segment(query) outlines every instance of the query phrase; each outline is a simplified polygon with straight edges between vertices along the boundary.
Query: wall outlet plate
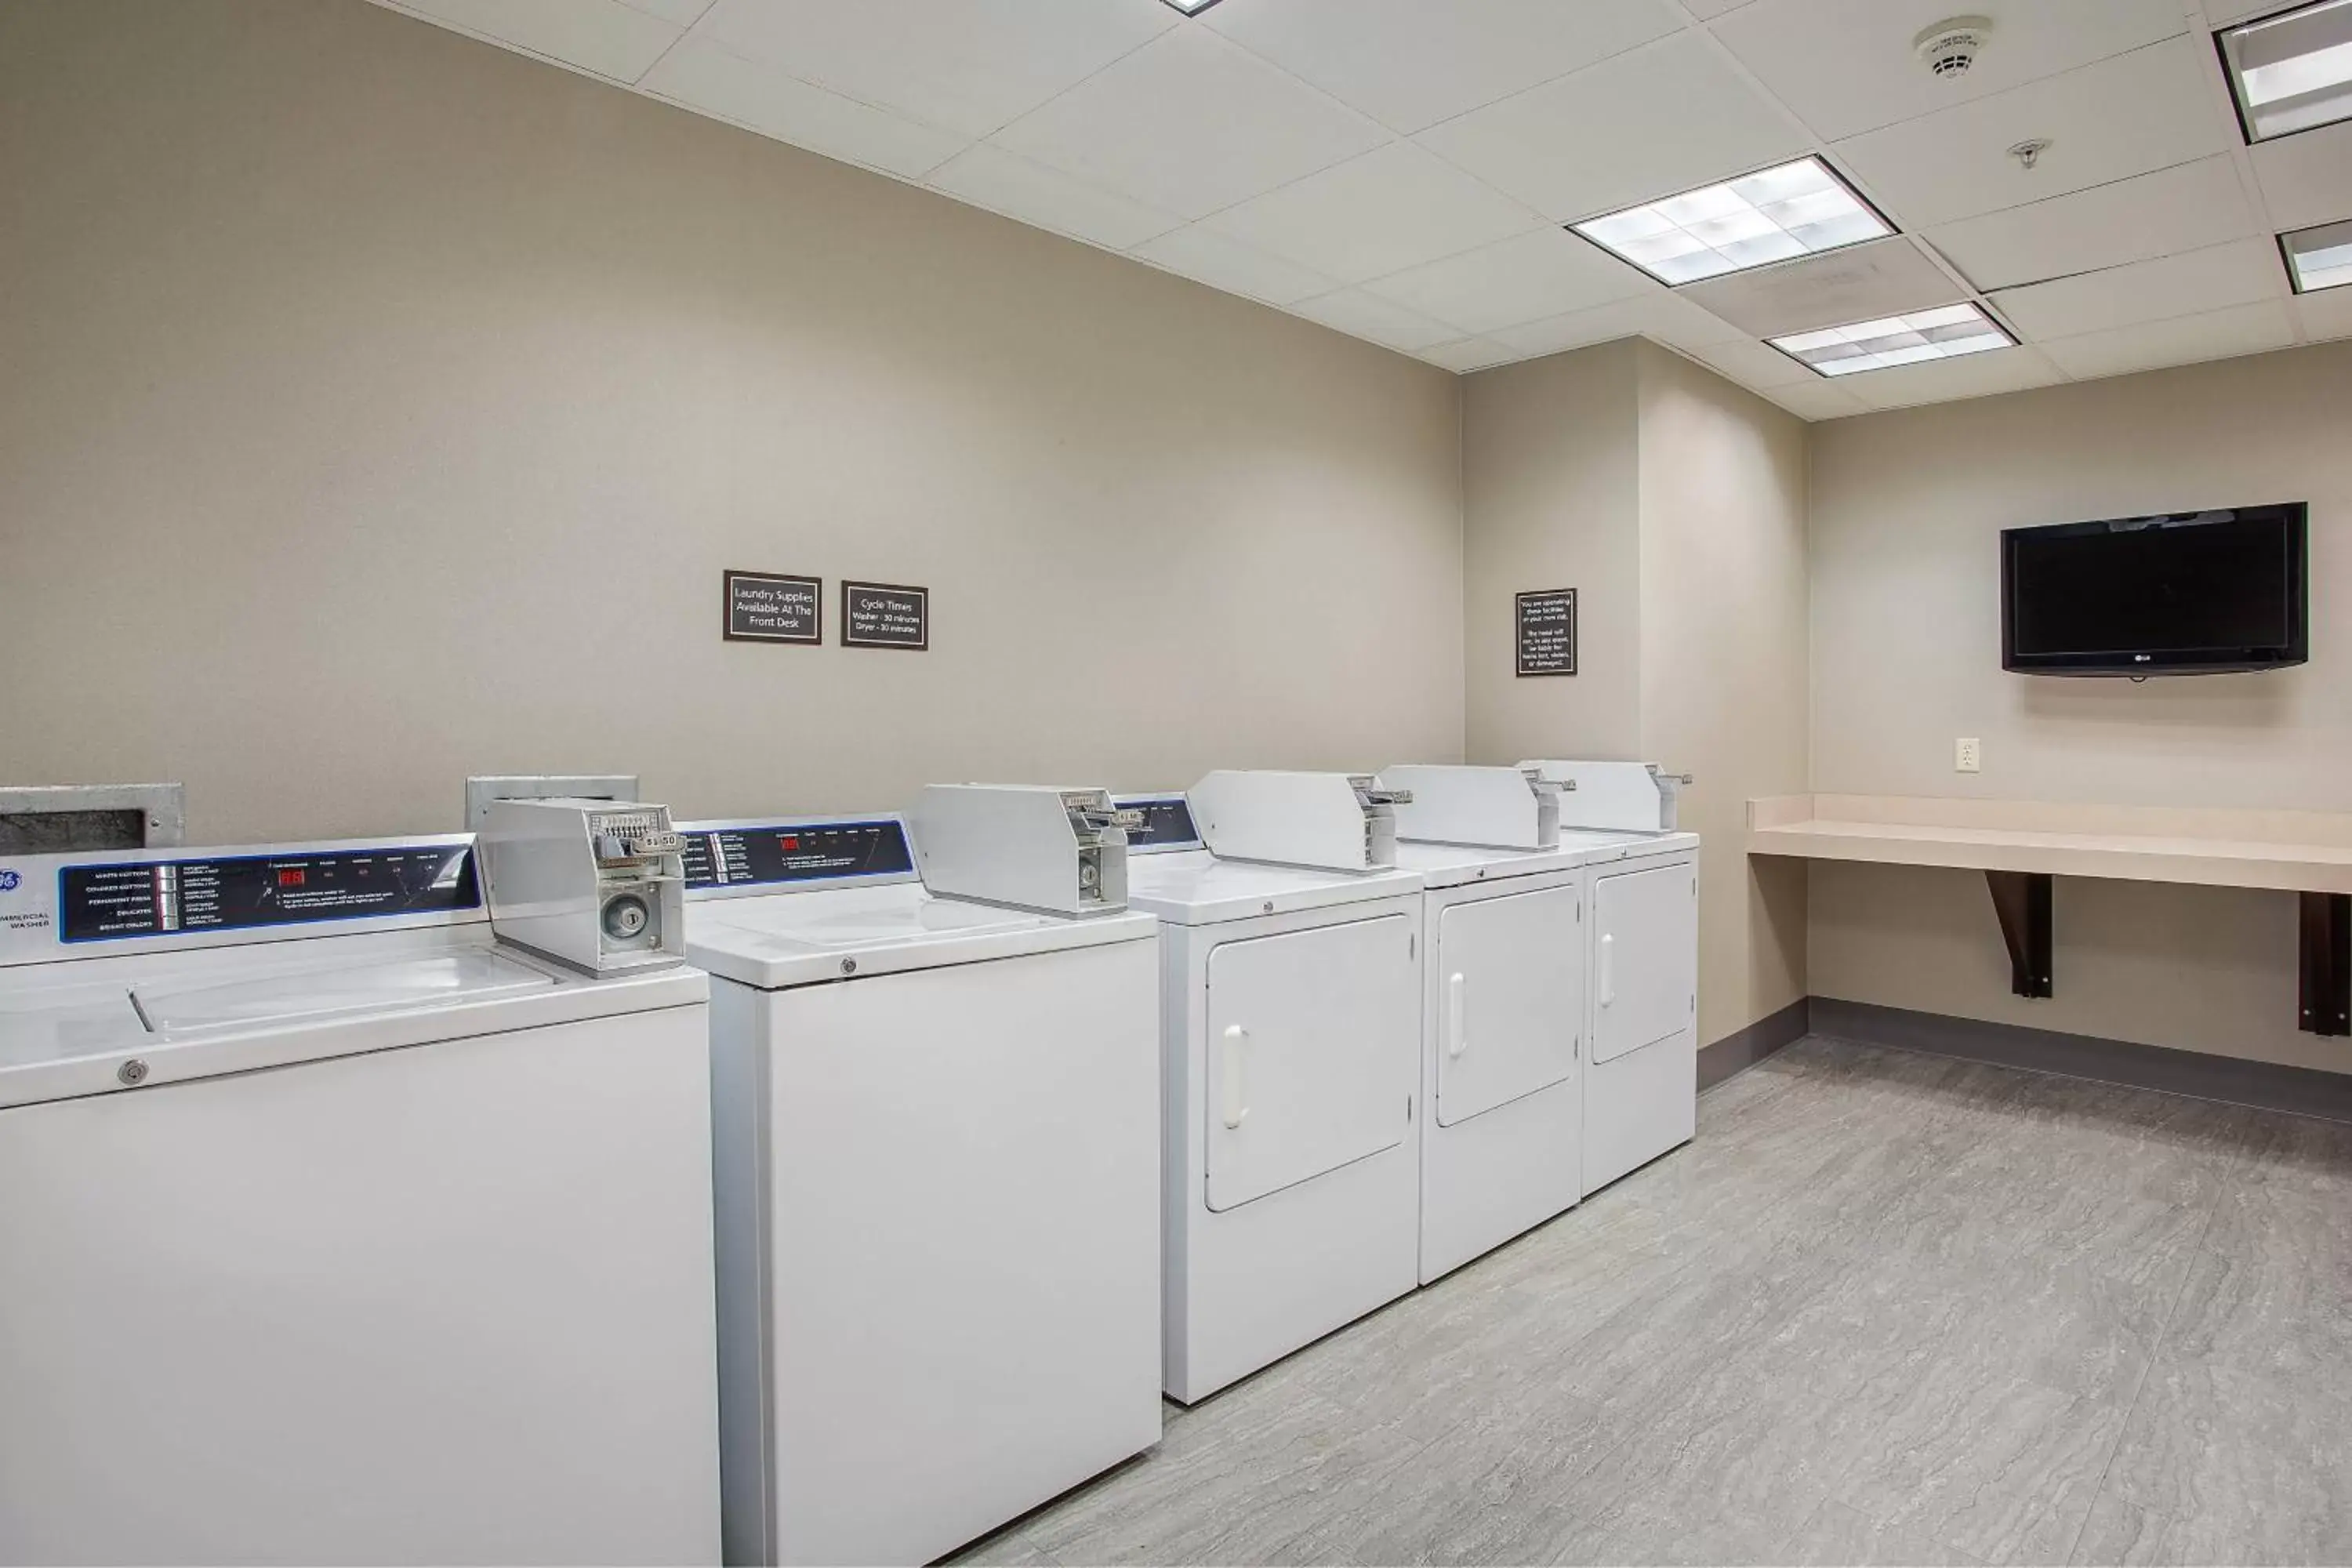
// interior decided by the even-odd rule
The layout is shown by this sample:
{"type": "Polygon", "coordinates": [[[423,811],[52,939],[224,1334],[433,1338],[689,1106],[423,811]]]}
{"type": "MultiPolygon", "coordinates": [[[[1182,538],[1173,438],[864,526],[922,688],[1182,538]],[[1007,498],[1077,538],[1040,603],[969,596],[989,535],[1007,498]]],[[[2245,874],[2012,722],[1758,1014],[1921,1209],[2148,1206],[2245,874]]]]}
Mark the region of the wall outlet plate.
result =
{"type": "Polygon", "coordinates": [[[1960,738],[1956,741],[1954,770],[1960,773],[1973,773],[1980,772],[1980,743],[1979,738],[1960,738]]]}

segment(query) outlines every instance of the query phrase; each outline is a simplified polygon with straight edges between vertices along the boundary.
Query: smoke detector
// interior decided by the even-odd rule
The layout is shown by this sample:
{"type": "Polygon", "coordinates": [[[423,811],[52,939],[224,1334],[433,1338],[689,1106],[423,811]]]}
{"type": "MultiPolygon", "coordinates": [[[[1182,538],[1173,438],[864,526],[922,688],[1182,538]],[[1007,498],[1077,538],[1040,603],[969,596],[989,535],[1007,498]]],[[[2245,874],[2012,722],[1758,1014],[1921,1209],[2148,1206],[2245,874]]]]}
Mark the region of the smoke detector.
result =
{"type": "Polygon", "coordinates": [[[1930,73],[1937,79],[1956,79],[1969,73],[1992,26],[1990,18],[1979,16],[1953,17],[1927,27],[1914,39],[1915,50],[1930,73]]]}

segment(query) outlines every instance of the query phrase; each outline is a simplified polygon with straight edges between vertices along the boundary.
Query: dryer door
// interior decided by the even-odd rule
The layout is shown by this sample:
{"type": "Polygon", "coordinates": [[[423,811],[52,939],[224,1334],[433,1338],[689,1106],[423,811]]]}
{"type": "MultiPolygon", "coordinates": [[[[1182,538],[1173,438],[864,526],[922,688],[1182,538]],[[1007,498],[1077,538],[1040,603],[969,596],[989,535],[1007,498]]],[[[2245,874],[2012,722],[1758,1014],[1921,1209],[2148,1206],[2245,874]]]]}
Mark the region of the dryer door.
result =
{"type": "Polygon", "coordinates": [[[1696,866],[1683,861],[1654,868],[1604,875],[1595,879],[1593,900],[1594,1063],[1603,1062],[1695,1026],[1696,942],[1696,866]]]}
{"type": "Polygon", "coordinates": [[[1226,1210],[1394,1146],[1406,1138],[1419,1050],[1420,979],[1409,916],[1392,916],[1225,942],[1213,949],[1207,965],[1206,1202],[1212,1211],[1226,1210]]]}
{"type": "Polygon", "coordinates": [[[1570,886],[1447,905],[1439,911],[1435,944],[1437,1087],[1436,1120],[1447,1127],[1566,1079],[1576,1071],[1582,1016],[1578,887],[1570,886]]]}

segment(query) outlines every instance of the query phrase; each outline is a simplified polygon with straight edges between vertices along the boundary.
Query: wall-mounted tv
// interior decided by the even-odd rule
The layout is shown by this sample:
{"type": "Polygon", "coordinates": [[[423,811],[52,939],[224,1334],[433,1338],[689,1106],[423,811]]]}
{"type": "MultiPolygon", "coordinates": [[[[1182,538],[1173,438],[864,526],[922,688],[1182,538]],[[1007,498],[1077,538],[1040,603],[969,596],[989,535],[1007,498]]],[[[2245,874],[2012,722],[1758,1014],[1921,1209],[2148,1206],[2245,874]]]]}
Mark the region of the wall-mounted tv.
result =
{"type": "Polygon", "coordinates": [[[2292,503],[2005,530],[2001,536],[2003,668],[2013,671],[2078,676],[2138,676],[2260,670],[2304,663],[2307,658],[2306,504],[2292,503]]]}

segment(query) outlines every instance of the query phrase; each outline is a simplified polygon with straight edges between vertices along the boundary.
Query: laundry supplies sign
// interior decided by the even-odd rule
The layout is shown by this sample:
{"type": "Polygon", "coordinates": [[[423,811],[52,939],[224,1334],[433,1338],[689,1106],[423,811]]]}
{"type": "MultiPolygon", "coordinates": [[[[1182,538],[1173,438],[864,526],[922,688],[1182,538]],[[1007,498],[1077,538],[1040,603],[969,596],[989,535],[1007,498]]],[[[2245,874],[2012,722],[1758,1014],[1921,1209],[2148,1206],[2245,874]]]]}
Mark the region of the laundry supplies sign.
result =
{"type": "Polygon", "coordinates": [[[929,646],[928,616],[928,589],[922,587],[845,581],[842,584],[842,646],[851,647],[872,647],[927,650],[929,646]]]}
{"type": "Polygon", "coordinates": [[[1517,593],[1515,596],[1516,607],[1517,676],[1576,675],[1577,591],[1571,588],[1517,593]]]}
{"type": "Polygon", "coordinates": [[[725,618],[722,636],[728,639],[815,645],[822,641],[822,579],[815,577],[769,574],[730,570],[724,572],[725,618]]]}

